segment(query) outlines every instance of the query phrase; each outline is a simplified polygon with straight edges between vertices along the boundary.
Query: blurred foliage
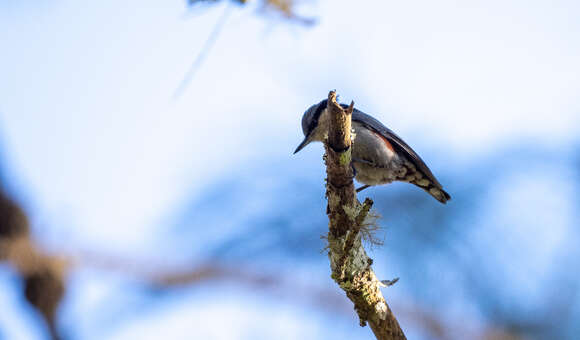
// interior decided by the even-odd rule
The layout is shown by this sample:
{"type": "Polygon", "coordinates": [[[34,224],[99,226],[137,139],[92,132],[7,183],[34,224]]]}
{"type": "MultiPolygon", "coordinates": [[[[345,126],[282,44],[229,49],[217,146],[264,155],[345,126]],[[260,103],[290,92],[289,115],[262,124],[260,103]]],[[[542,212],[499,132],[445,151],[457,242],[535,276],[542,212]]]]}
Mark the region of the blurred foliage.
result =
{"type": "MultiPolygon", "coordinates": [[[[435,339],[457,339],[459,334],[475,334],[469,338],[490,339],[574,339],[580,327],[580,278],[575,270],[580,253],[580,231],[570,228],[561,247],[546,268],[536,275],[534,261],[543,261],[536,252],[543,248],[541,243],[522,243],[527,234],[554,227],[541,224],[545,214],[566,214],[567,210],[541,211],[535,206],[525,206],[531,201],[526,197],[517,195],[514,207],[504,206],[505,195],[518,194],[516,179],[528,176],[533,184],[552,181],[544,173],[557,173],[568,177],[564,183],[580,190],[580,153],[556,152],[529,145],[509,148],[466,164],[433,167],[440,180],[454,197],[445,207],[415,187],[402,183],[368,189],[360,194],[373,197],[385,238],[385,246],[373,249],[374,266],[390,278],[401,277],[396,286],[409,292],[411,300],[395,302],[394,307],[401,310],[402,318],[435,339]],[[497,216],[507,212],[514,223],[532,223],[527,226],[507,224],[497,216]],[[486,326],[480,332],[476,329],[480,321],[486,326]],[[531,213],[532,219],[522,218],[531,213]],[[458,316],[457,310],[466,310],[458,316]]],[[[139,277],[144,285],[150,287],[156,300],[165,297],[160,292],[210,281],[228,281],[256,287],[263,291],[280,290],[309,297],[304,299],[333,305],[340,299],[311,282],[299,290],[295,267],[306,267],[323,271],[328,265],[324,252],[327,223],[322,164],[308,164],[297,172],[296,162],[310,162],[290,157],[238,171],[235,176],[209,184],[204,192],[195,195],[174,213],[173,227],[163,229],[165,234],[159,236],[168,249],[159,249],[159,254],[180,254],[184,263],[198,263],[173,269],[142,262],[144,270],[135,270],[135,265],[112,258],[100,265],[100,270],[113,270],[128,276],[139,277]]],[[[23,279],[22,296],[39,311],[47,322],[53,338],[57,339],[58,307],[65,293],[64,261],[57,258],[71,254],[44,254],[29,236],[28,220],[20,207],[4,193],[0,191],[0,258],[9,261],[23,279]]],[[[553,200],[558,188],[549,188],[550,192],[535,198],[534,202],[544,207],[553,200]]],[[[577,221],[579,213],[576,208],[570,220],[577,221]]],[[[91,265],[90,261],[78,261],[77,266],[91,265]]],[[[541,242],[543,236],[533,236],[534,242],[541,242]]],[[[579,206],[578,196],[573,196],[575,206],[579,206]]]]}
{"type": "MultiPolygon", "coordinates": [[[[580,231],[573,229],[566,234],[565,244],[546,269],[535,276],[529,261],[537,261],[534,246],[520,242],[525,236],[527,226],[501,225],[496,215],[504,209],[521,224],[518,217],[537,213],[539,223],[533,218],[528,232],[538,232],[539,228],[550,229],[550,225],[538,225],[547,212],[524,206],[504,207],[502,196],[513,194],[514,178],[530,176],[533,183],[542,183],[546,164],[550,167],[548,173],[572,174],[574,190],[580,189],[580,151],[573,155],[527,146],[507,149],[477,160],[470,164],[454,164],[445,168],[433,166],[440,180],[453,195],[453,200],[445,207],[415,187],[402,183],[368,189],[361,194],[372,197],[385,235],[385,246],[374,249],[374,266],[390,277],[402,278],[397,285],[410,293],[411,301],[395,301],[394,308],[400,308],[402,318],[435,339],[458,339],[457,334],[475,334],[469,338],[490,339],[574,339],[578,331],[580,279],[575,272],[576,260],[580,255],[580,231]],[[519,257],[506,256],[506,247],[518,247],[519,257]],[[523,230],[524,235],[514,234],[512,229],[523,230]],[[470,312],[458,315],[453,308],[470,312]],[[515,237],[516,245],[505,241],[515,237]],[[477,332],[480,321],[486,326],[477,332]]],[[[294,267],[327,268],[328,264],[324,254],[325,241],[321,239],[327,231],[326,202],[324,198],[323,170],[320,164],[312,164],[296,173],[296,158],[287,158],[240,171],[233,177],[209,184],[205,192],[195,195],[174,213],[173,225],[160,238],[170,249],[157,251],[180,255],[184,262],[198,265],[171,269],[142,262],[144,270],[135,271],[135,265],[112,258],[100,265],[100,270],[113,270],[129,276],[136,276],[155,293],[154,298],[163,299],[161,292],[209,281],[230,281],[270,291],[283,287],[292,287],[281,291],[305,295],[327,296],[324,301],[314,298],[322,304],[336,304],[328,301],[341,298],[324,291],[313,282],[298,290],[294,267]]],[[[57,310],[65,292],[65,277],[62,257],[68,254],[46,255],[30,240],[26,215],[5,193],[0,194],[0,254],[14,266],[21,275],[23,296],[40,312],[48,323],[53,338],[57,339],[57,310]]],[[[549,203],[553,198],[547,194],[535,200],[540,204],[549,203]]],[[[91,265],[91,261],[76,261],[78,266],[91,265]]],[[[574,210],[573,220],[578,220],[578,211],[574,210]]],[[[567,213],[563,210],[550,212],[556,214],[567,213]]]]}
{"type": "MultiPolygon", "coordinates": [[[[384,217],[380,222],[386,229],[385,247],[375,250],[375,266],[384,266],[392,277],[401,276],[401,284],[412,290],[414,298],[429,309],[438,309],[448,304],[474,307],[486,324],[516,338],[537,339],[555,338],[572,339],[580,316],[578,296],[580,277],[570,272],[571,259],[578,258],[578,248],[561,249],[561,261],[555,262],[543,276],[522,279],[521,275],[529,272],[519,258],[497,256],[505,251],[504,235],[494,233],[502,228],[494,224],[493,208],[503,192],[510,193],[508,179],[540,169],[547,164],[556,170],[579,166],[568,153],[555,154],[550,150],[528,146],[509,148],[478,160],[473,164],[436,170],[440,180],[452,194],[453,199],[447,206],[443,206],[418,189],[403,183],[369,189],[360,194],[374,198],[376,210],[384,217]],[[389,271],[389,265],[395,265],[397,272],[389,271]],[[533,298],[527,294],[538,289],[533,298]]],[[[301,183],[286,180],[293,159],[286,164],[266,165],[250,170],[248,175],[212,185],[201,201],[196,198],[184,208],[173,232],[204,250],[209,257],[225,262],[248,261],[289,257],[297,261],[313,262],[323,266],[326,258],[319,256],[325,244],[319,238],[328,230],[324,206],[323,183],[306,176],[301,183]],[[212,242],[203,242],[193,236],[199,229],[198,220],[215,228],[224,228],[224,233],[212,242]],[[216,213],[215,202],[230,209],[228,217],[239,223],[229,229],[228,222],[216,213]],[[271,183],[268,191],[261,190],[266,184],[271,183]]],[[[534,213],[543,214],[532,207],[516,206],[513,215],[534,213]]],[[[579,233],[567,235],[570,245],[580,245],[579,233]]],[[[535,249],[522,245],[518,252],[534,256],[535,249]]],[[[547,195],[538,202],[552,199],[547,195]]],[[[579,177],[573,185],[580,187],[579,177]]],[[[538,229],[530,225],[530,233],[538,229]]]]}

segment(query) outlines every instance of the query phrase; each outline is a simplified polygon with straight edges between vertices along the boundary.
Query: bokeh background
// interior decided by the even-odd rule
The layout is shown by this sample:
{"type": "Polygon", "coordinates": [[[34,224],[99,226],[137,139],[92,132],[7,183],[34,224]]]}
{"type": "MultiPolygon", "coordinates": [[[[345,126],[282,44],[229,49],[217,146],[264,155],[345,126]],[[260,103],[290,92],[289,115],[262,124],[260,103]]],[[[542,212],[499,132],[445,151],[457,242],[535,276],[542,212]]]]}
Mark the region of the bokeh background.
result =
{"type": "Polygon", "coordinates": [[[0,263],[0,339],[48,339],[48,317],[61,339],[370,339],[371,330],[359,327],[353,307],[332,280],[321,237],[327,230],[322,145],[313,144],[295,156],[291,153],[303,137],[299,121],[304,110],[336,88],[344,103],[350,100],[397,132],[422,156],[453,198],[445,207],[412,185],[398,184],[368,189],[360,194],[374,199],[384,245],[371,247],[375,270],[381,279],[401,278],[396,285],[382,290],[409,339],[576,339],[580,331],[580,209],[580,5],[575,1],[281,1],[216,2],[143,1],[0,1],[0,176],[3,193],[0,263]],[[43,305],[51,286],[6,254],[16,235],[55,266],[56,300],[43,305]],[[15,220],[27,224],[29,228],[10,234],[15,220]]]}

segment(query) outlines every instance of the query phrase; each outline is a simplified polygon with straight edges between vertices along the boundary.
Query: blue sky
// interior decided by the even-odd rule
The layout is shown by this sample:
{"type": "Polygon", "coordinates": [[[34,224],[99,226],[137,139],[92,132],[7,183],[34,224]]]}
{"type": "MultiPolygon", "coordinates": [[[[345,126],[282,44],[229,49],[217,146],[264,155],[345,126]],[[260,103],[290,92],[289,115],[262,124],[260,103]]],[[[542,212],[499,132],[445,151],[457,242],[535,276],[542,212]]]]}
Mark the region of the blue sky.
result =
{"type": "MultiPolygon", "coordinates": [[[[10,186],[31,214],[37,236],[49,247],[75,247],[145,255],[183,200],[202,193],[220,179],[248,173],[251,166],[287,161],[302,136],[299,122],[303,111],[335,88],[345,101],[355,100],[357,107],[377,117],[408,141],[435,169],[493,154],[509,145],[528,142],[559,151],[578,141],[580,122],[580,6],[575,1],[422,1],[400,2],[304,1],[297,11],[319,19],[316,26],[306,27],[258,14],[256,8],[232,6],[220,36],[185,92],[175,100],[173,94],[225,8],[224,4],[187,11],[184,1],[41,1],[29,2],[5,1],[0,5],[0,124],[3,164],[10,186]]],[[[505,205],[527,195],[530,186],[540,193],[556,186],[566,203],[571,194],[561,183],[536,183],[541,173],[518,179],[518,187],[524,191],[505,198],[505,205]]],[[[294,157],[295,171],[313,170],[303,163],[320,161],[321,146],[315,146],[294,157]]],[[[110,338],[131,338],[131,324],[110,338]]]]}
{"type": "Polygon", "coordinates": [[[254,10],[235,8],[213,50],[183,96],[175,102],[171,97],[224,8],[200,9],[200,15],[187,15],[183,2],[98,2],[45,1],[35,5],[5,4],[2,16],[0,71],[2,75],[0,103],[5,153],[16,180],[26,185],[43,221],[65,215],[78,228],[80,223],[96,233],[90,237],[106,241],[109,228],[126,231],[136,243],[135,229],[153,222],[181,198],[180,190],[195,190],[236,163],[272,154],[281,155],[300,139],[299,118],[304,109],[335,87],[345,100],[354,99],[360,108],[377,116],[402,135],[421,144],[419,150],[449,148],[454,158],[489,152],[502,145],[525,137],[556,146],[575,139],[579,127],[580,45],[576,40],[580,24],[575,18],[578,8],[571,3],[483,2],[460,6],[455,2],[373,3],[373,10],[347,3],[317,2],[300,10],[320,18],[317,26],[306,28],[253,15],[254,10]]]}

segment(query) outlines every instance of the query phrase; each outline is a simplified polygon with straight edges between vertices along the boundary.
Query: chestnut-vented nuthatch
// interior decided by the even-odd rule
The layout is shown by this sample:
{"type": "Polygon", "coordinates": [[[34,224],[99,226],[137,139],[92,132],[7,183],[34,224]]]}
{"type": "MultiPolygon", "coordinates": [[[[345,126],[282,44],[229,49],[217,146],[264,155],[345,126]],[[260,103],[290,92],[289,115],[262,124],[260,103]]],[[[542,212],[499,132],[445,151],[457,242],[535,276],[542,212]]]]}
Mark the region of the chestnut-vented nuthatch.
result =
{"type": "MultiPolygon", "coordinates": [[[[400,181],[412,183],[424,190],[440,202],[445,203],[451,198],[449,194],[443,190],[441,185],[421,158],[402,139],[376,119],[354,108],[352,115],[353,143],[352,156],[352,165],[354,169],[356,180],[364,184],[357,192],[371,186],[390,183],[394,181],[400,181]]],[[[327,99],[307,109],[302,118],[302,127],[305,137],[294,153],[298,152],[312,141],[324,141],[328,138],[329,120],[327,109],[327,99]]],[[[345,108],[349,106],[341,104],[345,108]]]]}

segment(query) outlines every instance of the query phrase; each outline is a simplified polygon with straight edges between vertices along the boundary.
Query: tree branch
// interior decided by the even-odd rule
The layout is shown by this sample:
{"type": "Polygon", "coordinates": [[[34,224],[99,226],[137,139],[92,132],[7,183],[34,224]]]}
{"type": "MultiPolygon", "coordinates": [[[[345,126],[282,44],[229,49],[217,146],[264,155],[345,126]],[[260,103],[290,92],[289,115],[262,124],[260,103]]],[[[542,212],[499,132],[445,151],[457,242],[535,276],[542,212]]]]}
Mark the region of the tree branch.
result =
{"type": "Polygon", "coordinates": [[[361,241],[360,228],[372,205],[372,200],[368,199],[362,204],[357,200],[353,180],[354,175],[351,165],[351,118],[354,105],[353,101],[348,108],[344,109],[336,102],[336,91],[330,91],[328,98],[327,108],[330,122],[328,140],[325,144],[327,173],[327,187],[326,196],[328,200],[329,232],[328,236],[329,248],[329,257],[333,278],[353,303],[359,317],[361,326],[365,326],[367,321],[378,340],[400,340],[406,338],[397,321],[381,293],[380,287],[384,286],[376,277],[371,267],[373,261],[367,255],[361,241]]]}
{"type": "Polygon", "coordinates": [[[39,250],[30,238],[29,223],[27,217],[18,204],[11,200],[0,187],[0,262],[6,261],[12,264],[19,274],[23,281],[24,295],[30,304],[39,311],[47,323],[52,340],[61,339],[57,327],[57,310],[65,292],[64,272],[65,264],[60,258],[48,256],[39,250]]]}

